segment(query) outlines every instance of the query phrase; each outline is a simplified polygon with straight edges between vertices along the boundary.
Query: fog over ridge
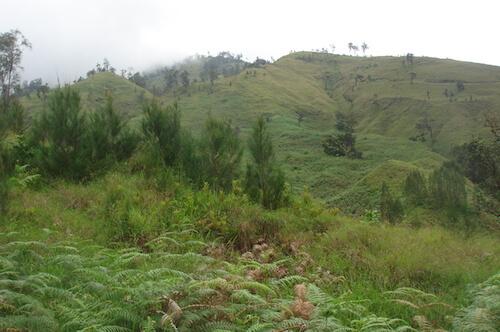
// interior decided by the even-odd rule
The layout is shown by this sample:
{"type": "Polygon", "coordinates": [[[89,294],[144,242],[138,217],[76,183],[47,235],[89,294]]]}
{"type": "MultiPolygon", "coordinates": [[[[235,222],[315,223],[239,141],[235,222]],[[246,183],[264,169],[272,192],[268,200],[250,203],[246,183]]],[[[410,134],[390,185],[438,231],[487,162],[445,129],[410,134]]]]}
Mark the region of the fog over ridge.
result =
{"type": "Polygon", "coordinates": [[[266,58],[278,58],[293,50],[309,50],[336,45],[336,53],[347,53],[347,43],[351,41],[359,45],[366,41],[370,47],[367,53],[373,55],[398,55],[410,52],[416,54],[500,65],[500,48],[491,38],[491,33],[497,30],[496,15],[500,6],[496,1],[483,0],[460,2],[446,0],[437,2],[426,0],[411,4],[394,0],[370,1],[366,0],[348,1],[230,1],[165,1],[157,0],[135,1],[131,0],[115,1],[108,0],[68,1],[4,0],[1,5],[3,12],[0,22],[0,32],[18,28],[33,44],[32,50],[25,52],[23,79],[41,78],[53,83],[59,78],[65,82],[74,80],[107,57],[116,69],[132,68],[139,70],[172,63],[192,54],[213,54],[225,50],[242,54],[251,61],[258,56],[266,58]]]}

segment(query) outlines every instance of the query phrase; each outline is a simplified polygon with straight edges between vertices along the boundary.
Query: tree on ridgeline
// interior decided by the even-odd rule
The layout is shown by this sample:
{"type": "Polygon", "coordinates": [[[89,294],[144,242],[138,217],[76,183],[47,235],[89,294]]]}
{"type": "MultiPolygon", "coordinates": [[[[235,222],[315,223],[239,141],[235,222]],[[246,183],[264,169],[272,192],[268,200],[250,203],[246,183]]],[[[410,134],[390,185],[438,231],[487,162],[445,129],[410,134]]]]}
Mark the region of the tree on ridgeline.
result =
{"type": "Polygon", "coordinates": [[[407,53],[406,56],[406,63],[409,65],[413,65],[414,61],[414,54],[412,53],[407,53]]]}
{"type": "Polygon", "coordinates": [[[368,51],[369,47],[366,42],[363,42],[361,46],[363,53],[364,56],[366,52],[367,49],[368,51]]]}
{"type": "Polygon", "coordinates": [[[245,180],[245,188],[247,193],[252,200],[261,204],[266,208],[271,209],[275,209],[279,207],[284,203],[285,179],[283,172],[276,163],[273,146],[270,134],[263,116],[260,116],[253,128],[252,134],[249,140],[248,144],[251,155],[251,162],[247,164],[245,180]]]}
{"type": "Polygon", "coordinates": [[[354,52],[356,56],[358,51],[359,51],[359,47],[357,45],[353,45],[352,48],[352,49],[354,52]]]}

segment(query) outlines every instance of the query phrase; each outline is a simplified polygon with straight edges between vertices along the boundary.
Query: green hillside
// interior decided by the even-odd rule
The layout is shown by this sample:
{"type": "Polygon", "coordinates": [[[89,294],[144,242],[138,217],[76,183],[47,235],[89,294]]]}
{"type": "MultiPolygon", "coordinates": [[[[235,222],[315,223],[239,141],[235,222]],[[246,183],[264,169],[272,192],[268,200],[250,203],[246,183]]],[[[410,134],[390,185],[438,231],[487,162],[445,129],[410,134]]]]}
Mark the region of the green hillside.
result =
{"type": "MultiPolygon", "coordinates": [[[[305,186],[309,186],[316,196],[333,203],[341,202],[347,190],[389,160],[398,160],[427,170],[439,165],[452,146],[468,141],[474,135],[485,135],[483,114],[488,111],[499,111],[500,97],[496,92],[500,86],[500,68],[491,66],[430,58],[416,58],[411,66],[404,65],[400,57],[354,57],[302,52],[286,56],[262,68],[245,70],[237,76],[223,78],[216,81],[212,89],[208,83],[192,86],[188,94],[181,96],[179,101],[185,124],[195,129],[199,128],[209,113],[232,120],[242,131],[243,135],[247,132],[249,125],[259,114],[265,114],[268,118],[277,143],[279,156],[295,191],[300,191],[305,186]],[[361,161],[329,157],[322,152],[321,142],[324,136],[333,131],[335,111],[353,110],[359,119],[358,132],[359,149],[365,155],[361,161]],[[427,113],[434,122],[436,142],[433,148],[429,143],[413,142],[408,139],[416,134],[415,125],[427,113]],[[464,91],[456,92],[456,81],[464,82],[464,91]],[[451,101],[443,94],[445,89],[455,94],[451,101]],[[410,83],[409,72],[416,72],[416,78],[410,83]],[[303,115],[303,121],[298,121],[298,114],[303,115]]],[[[400,183],[406,172],[392,173],[386,169],[386,177],[400,183]]],[[[372,191],[380,188],[366,187],[372,191]]]]}
{"type": "MultiPolygon", "coordinates": [[[[83,108],[88,111],[96,110],[99,106],[104,104],[106,94],[110,93],[113,96],[115,105],[126,118],[135,117],[141,109],[143,103],[152,98],[151,93],[131,82],[121,77],[110,72],[104,72],[95,74],[86,79],[75,84],[80,93],[83,108]]],[[[32,116],[43,109],[45,105],[43,98],[38,98],[34,96],[29,97],[23,97],[22,101],[28,112],[28,114],[32,116]]]]}
{"type": "MultiPolygon", "coordinates": [[[[477,191],[454,164],[447,163],[450,149],[476,135],[488,135],[482,120],[486,112],[498,112],[499,98],[495,92],[500,68],[445,60],[417,58],[409,66],[396,57],[364,58],[305,52],[288,55],[271,64],[249,66],[236,75],[218,75],[214,81],[193,82],[156,98],[161,103],[149,103],[152,93],[113,73],[101,72],[72,86],[53,91],[48,115],[24,130],[17,120],[22,108],[13,102],[2,116],[7,126],[0,133],[0,331],[445,331],[497,330],[498,322],[500,248],[497,201],[486,191],[477,191]],[[334,133],[337,112],[352,112],[357,119],[355,148],[363,153],[360,159],[326,156],[321,145],[326,135],[334,133]],[[425,117],[432,124],[434,140],[417,141],[415,124],[425,117]],[[416,169],[424,174],[412,177],[414,186],[401,198],[403,180],[416,169]],[[239,173],[241,155],[243,161],[254,160],[244,175],[239,173]],[[103,112],[89,121],[80,110],[80,97],[85,112],[103,112]],[[274,160],[273,150],[291,186],[291,192],[274,160]],[[238,137],[253,139],[249,147],[241,147],[238,137]],[[230,120],[233,126],[213,118],[230,120]],[[105,103],[111,94],[115,103],[105,103]],[[175,102],[180,106],[161,107],[175,102]]],[[[35,116],[47,106],[43,97],[22,97],[29,114],[35,116]]]]}
{"type": "MultiPolygon", "coordinates": [[[[417,167],[426,172],[439,165],[453,146],[468,141],[474,135],[487,135],[483,117],[486,112],[500,112],[500,67],[424,57],[414,59],[411,65],[403,64],[403,57],[354,57],[319,53],[301,52],[288,55],[271,64],[256,68],[248,68],[235,76],[219,77],[212,86],[207,82],[192,83],[187,91],[160,97],[165,103],[179,102],[182,113],[182,122],[197,133],[209,114],[231,120],[245,137],[252,123],[261,113],[266,116],[276,142],[278,157],[286,172],[293,191],[299,193],[307,185],[317,198],[354,212],[360,212],[373,206],[374,198],[363,200],[366,204],[346,204],[356,198],[353,192],[377,192],[383,179],[387,180],[397,189],[409,170],[417,167]],[[363,154],[363,159],[357,160],[330,157],[323,153],[321,143],[325,136],[334,132],[335,111],[354,111],[358,120],[357,133],[358,148],[363,154]],[[436,141],[433,147],[429,142],[418,142],[408,139],[416,134],[415,125],[426,114],[432,119],[436,141]],[[406,167],[395,167],[389,160],[401,162],[406,167]],[[464,91],[457,91],[457,82],[463,82],[464,91]],[[363,179],[377,177],[382,180],[375,183],[363,179]],[[410,82],[410,72],[416,73],[416,78],[410,82]],[[454,97],[445,97],[445,88],[450,94],[454,97]]],[[[126,80],[110,73],[99,73],[77,84],[86,108],[92,108],[104,99],[103,90],[113,93],[117,107],[128,117],[141,117],[141,103],[152,94],[126,80]]],[[[41,102],[24,100],[29,110],[40,109],[41,102]]]]}

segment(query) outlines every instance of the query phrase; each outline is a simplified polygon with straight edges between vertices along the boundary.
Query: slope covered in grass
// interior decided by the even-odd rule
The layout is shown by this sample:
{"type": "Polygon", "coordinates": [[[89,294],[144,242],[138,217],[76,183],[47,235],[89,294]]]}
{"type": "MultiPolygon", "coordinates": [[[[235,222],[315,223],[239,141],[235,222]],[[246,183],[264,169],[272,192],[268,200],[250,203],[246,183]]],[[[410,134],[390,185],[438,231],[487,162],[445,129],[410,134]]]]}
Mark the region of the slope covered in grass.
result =
{"type": "MultiPolygon", "coordinates": [[[[152,98],[151,93],[140,87],[128,80],[110,72],[102,72],[93,75],[86,79],[74,84],[81,96],[82,107],[88,111],[94,111],[105,104],[105,97],[109,94],[113,96],[114,106],[127,118],[135,117],[141,111],[143,103],[152,98]]],[[[27,110],[27,112],[31,117],[42,111],[46,106],[46,101],[33,94],[31,97],[23,97],[22,102],[27,110]]]]}
{"type": "MultiPolygon", "coordinates": [[[[403,57],[356,57],[306,52],[299,52],[283,57],[272,64],[249,68],[234,76],[220,77],[212,85],[208,82],[193,83],[186,91],[160,97],[164,103],[178,102],[182,113],[182,123],[198,134],[209,114],[230,120],[236,126],[245,141],[252,124],[260,114],[266,117],[274,139],[279,162],[283,165],[294,193],[300,193],[306,185],[316,197],[351,211],[354,196],[349,193],[378,190],[373,186],[365,186],[364,179],[376,173],[389,182],[402,183],[407,172],[378,172],[388,160],[410,163],[425,172],[438,166],[446,157],[453,146],[470,140],[474,135],[485,136],[489,132],[484,126],[484,115],[488,112],[500,112],[500,67],[425,57],[414,58],[413,64],[403,64],[403,57]],[[358,150],[363,153],[363,160],[330,157],[324,154],[321,144],[325,136],[334,132],[335,116],[336,111],[355,112],[358,122],[356,129],[358,150]],[[410,141],[417,133],[415,125],[426,113],[432,124],[436,143],[410,141]],[[463,82],[464,90],[458,91],[457,82],[463,82]],[[411,82],[409,74],[413,72],[416,76],[411,82]],[[443,95],[446,89],[449,97],[443,95]]],[[[99,73],[77,84],[86,108],[93,108],[103,100],[106,90],[113,94],[117,108],[136,121],[140,119],[142,102],[151,97],[148,92],[128,81],[110,73],[99,73]]],[[[29,110],[41,109],[40,102],[24,100],[29,110]]],[[[356,211],[374,208],[372,199],[367,199],[356,211]]]]}
{"type": "MultiPolygon", "coordinates": [[[[484,127],[484,115],[488,112],[498,112],[500,99],[496,91],[499,86],[500,68],[484,65],[429,58],[415,58],[413,65],[404,65],[400,57],[352,57],[303,52],[292,54],[261,68],[251,68],[236,76],[219,79],[212,88],[208,83],[191,86],[189,93],[180,97],[179,103],[182,110],[184,123],[196,130],[201,127],[208,114],[229,119],[241,129],[242,137],[246,136],[250,123],[262,113],[266,116],[278,146],[276,150],[296,193],[308,185],[314,194],[330,202],[338,201],[337,197],[344,196],[348,190],[390,159],[412,163],[424,171],[432,169],[440,164],[453,146],[466,142],[474,135],[484,136],[489,134],[484,127]],[[334,132],[335,111],[354,111],[358,120],[358,146],[364,157],[360,160],[327,157],[322,150],[321,143],[325,136],[334,132]],[[432,120],[436,143],[409,141],[417,132],[414,125],[426,115],[432,120]],[[465,90],[457,92],[457,82],[463,82],[465,90]],[[454,94],[453,98],[444,97],[445,89],[454,94]],[[409,72],[416,72],[416,78],[410,83],[409,72]]],[[[403,181],[404,172],[387,172],[383,175],[387,181],[403,181]]]]}

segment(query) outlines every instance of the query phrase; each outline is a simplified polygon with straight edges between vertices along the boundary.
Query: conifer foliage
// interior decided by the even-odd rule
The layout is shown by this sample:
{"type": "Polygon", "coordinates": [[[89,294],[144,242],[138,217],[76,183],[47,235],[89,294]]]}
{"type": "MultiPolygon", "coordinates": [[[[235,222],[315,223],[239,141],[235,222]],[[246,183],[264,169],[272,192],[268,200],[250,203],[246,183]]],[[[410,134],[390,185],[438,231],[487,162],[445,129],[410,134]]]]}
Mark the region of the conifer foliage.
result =
{"type": "Polygon", "coordinates": [[[380,207],[380,211],[382,219],[389,222],[393,224],[400,222],[403,217],[404,213],[403,207],[401,201],[397,198],[393,196],[389,188],[385,182],[381,186],[380,207]]]}
{"type": "Polygon", "coordinates": [[[467,197],[465,185],[465,179],[463,175],[456,164],[447,162],[443,164],[440,168],[434,171],[430,177],[429,182],[430,192],[433,203],[437,208],[446,208],[452,210],[462,210],[466,208],[467,202],[467,197]]]}
{"type": "Polygon", "coordinates": [[[404,193],[407,201],[414,205],[420,205],[424,204],[427,197],[427,189],[425,177],[417,170],[409,173],[404,183],[404,193]]]}
{"type": "Polygon", "coordinates": [[[176,103],[165,107],[161,106],[156,100],[144,106],[144,118],[142,124],[143,133],[147,142],[156,152],[162,163],[168,167],[172,167],[178,163],[181,149],[181,136],[180,111],[176,103]]]}
{"type": "Polygon", "coordinates": [[[125,159],[129,157],[135,148],[138,137],[131,132],[126,125],[126,122],[120,117],[113,104],[113,97],[107,94],[105,106],[90,115],[89,132],[89,143],[91,156],[92,160],[100,166],[99,168],[104,167],[113,162],[125,159]]]}
{"type": "Polygon", "coordinates": [[[247,166],[245,181],[245,187],[248,194],[253,201],[261,203],[265,208],[274,209],[283,204],[285,198],[284,193],[285,185],[284,174],[278,166],[275,159],[272,141],[267,126],[263,117],[261,115],[254,126],[253,131],[248,144],[252,160],[247,166]]]}
{"type": "Polygon", "coordinates": [[[88,147],[86,143],[88,119],[82,111],[80,103],[80,96],[78,91],[68,86],[67,87],[55,89],[48,99],[48,109],[34,123],[32,127],[32,140],[34,160],[34,164],[49,175],[66,177],[71,179],[80,180],[87,176],[91,163],[88,157],[89,153],[88,147]]]}
{"type": "Polygon", "coordinates": [[[210,116],[206,121],[201,143],[201,154],[203,165],[203,170],[207,181],[213,189],[227,191],[231,189],[233,180],[238,178],[240,171],[240,165],[243,152],[239,138],[235,130],[228,121],[216,120],[210,116]]]}
{"type": "Polygon", "coordinates": [[[114,109],[112,97],[108,95],[106,104],[103,108],[88,116],[81,108],[79,91],[69,86],[57,88],[49,95],[48,104],[48,109],[43,112],[39,118],[35,120],[29,132],[28,146],[30,150],[31,157],[28,161],[48,176],[61,177],[73,180],[82,180],[90,178],[92,173],[104,170],[115,161],[128,158],[134,150],[136,143],[136,136],[129,131],[125,123],[114,109]]]}
{"type": "Polygon", "coordinates": [[[362,153],[355,148],[356,138],[354,128],[357,123],[355,116],[352,112],[336,112],[336,122],[335,127],[339,133],[335,135],[329,135],[324,141],[322,145],[325,153],[336,157],[345,156],[352,158],[362,158],[362,153]]]}

